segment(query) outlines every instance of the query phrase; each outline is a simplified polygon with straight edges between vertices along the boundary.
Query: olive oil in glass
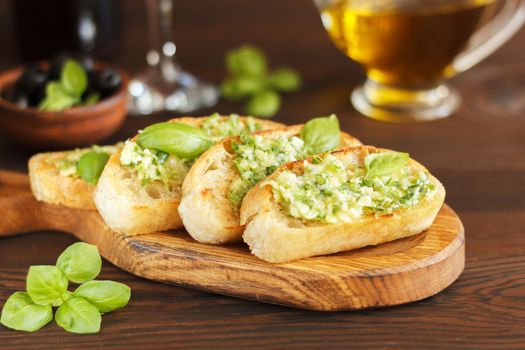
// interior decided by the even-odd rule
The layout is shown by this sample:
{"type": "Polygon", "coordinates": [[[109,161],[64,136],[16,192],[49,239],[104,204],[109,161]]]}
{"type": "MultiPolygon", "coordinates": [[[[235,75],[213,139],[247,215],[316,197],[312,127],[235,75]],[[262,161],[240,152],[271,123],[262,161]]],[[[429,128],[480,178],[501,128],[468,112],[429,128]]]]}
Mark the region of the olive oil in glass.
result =
{"type": "MultiPolygon", "coordinates": [[[[352,99],[354,106],[363,113],[373,118],[398,122],[436,119],[449,115],[459,103],[459,96],[444,84],[445,80],[459,72],[454,65],[456,59],[469,49],[474,34],[487,24],[492,22],[505,14],[497,15],[501,9],[513,4],[517,8],[523,10],[523,2],[504,0],[389,0],[341,0],[327,1],[320,0],[316,1],[320,11],[323,24],[334,44],[346,55],[364,66],[368,79],[364,86],[354,92],[352,99]]],[[[502,22],[498,29],[502,31],[506,29],[506,23],[502,22]]]]}

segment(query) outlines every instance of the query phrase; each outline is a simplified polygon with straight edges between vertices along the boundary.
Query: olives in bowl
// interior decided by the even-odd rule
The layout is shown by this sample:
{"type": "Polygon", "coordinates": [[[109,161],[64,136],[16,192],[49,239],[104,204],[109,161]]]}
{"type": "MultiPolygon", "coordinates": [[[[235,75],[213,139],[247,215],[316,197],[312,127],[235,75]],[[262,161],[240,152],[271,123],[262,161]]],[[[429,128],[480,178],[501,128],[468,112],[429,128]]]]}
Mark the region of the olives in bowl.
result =
{"type": "Polygon", "coordinates": [[[4,97],[23,108],[32,107],[48,110],[56,111],[80,105],[90,105],[95,103],[99,100],[111,96],[122,86],[122,75],[116,70],[109,67],[96,67],[94,61],[88,56],[76,56],[61,54],[52,58],[47,66],[37,63],[27,66],[10,91],[4,97]]]}
{"type": "Polygon", "coordinates": [[[126,115],[127,91],[128,76],[124,71],[84,56],[76,56],[58,55],[50,60],[16,68],[0,73],[0,127],[5,134],[21,144],[38,150],[51,150],[78,147],[94,144],[113,134],[122,124],[126,115]]]}

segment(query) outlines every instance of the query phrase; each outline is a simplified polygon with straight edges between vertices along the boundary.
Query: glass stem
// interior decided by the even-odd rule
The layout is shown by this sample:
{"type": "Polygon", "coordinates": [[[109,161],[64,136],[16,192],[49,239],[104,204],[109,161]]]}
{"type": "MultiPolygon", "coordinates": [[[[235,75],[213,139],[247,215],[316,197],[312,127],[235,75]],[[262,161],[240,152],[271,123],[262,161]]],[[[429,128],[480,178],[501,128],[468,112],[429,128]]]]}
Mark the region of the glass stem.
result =
{"type": "Polygon", "coordinates": [[[168,82],[176,82],[179,76],[181,70],[174,57],[177,48],[172,40],[172,30],[173,0],[148,0],[146,2],[149,21],[150,49],[146,58],[149,65],[158,67],[164,79],[168,82]]]}

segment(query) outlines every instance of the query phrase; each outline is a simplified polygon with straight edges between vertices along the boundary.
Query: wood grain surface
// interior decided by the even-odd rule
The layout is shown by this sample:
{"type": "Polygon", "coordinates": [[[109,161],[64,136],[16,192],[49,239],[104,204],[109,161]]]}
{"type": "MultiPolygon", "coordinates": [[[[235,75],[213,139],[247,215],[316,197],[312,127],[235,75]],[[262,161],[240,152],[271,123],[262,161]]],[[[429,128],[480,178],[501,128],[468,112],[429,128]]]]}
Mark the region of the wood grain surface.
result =
{"type": "MultiPolygon", "coordinates": [[[[408,152],[441,180],[447,189],[447,201],[461,217],[466,233],[466,263],[464,272],[454,284],[435,296],[418,302],[389,308],[329,313],[294,309],[233,298],[153,282],[133,276],[104,261],[101,278],[121,281],[131,286],[134,295],[126,308],[104,316],[101,333],[95,335],[79,336],[66,333],[54,324],[32,334],[16,332],[0,327],[0,349],[75,349],[86,348],[153,349],[160,348],[197,349],[484,349],[525,349],[525,92],[525,29],[521,30],[508,44],[473,69],[453,79],[452,84],[463,96],[461,107],[451,118],[427,124],[393,125],[368,120],[352,109],[349,100],[350,90],[365,79],[362,69],[346,58],[333,46],[322,27],[315,6],[308,0],[176,0],[174,31],[178,58],[187,69],[211,81],[219,82],[225,75],[221,56],[227,49],[245,42],[258,44],[267,51],[272,65],[286,64],[297,68],[305,79],[301,92],[286,95],[276,120],[288,123],[299,123],[316,116],[337,112],[343,129],[367,143],[408,152]]],[[[71,236],[49,231],[0,239],[0,306],[13,291],[23,290],[29,265],[53,263],[62,250],[77,240],[71,236]]],[[[141,69],[147,49],[143,0],[122,0],[120,6],[123,21],[121,53],[115,62],[134,74],[141,69]]],[[[15,34],[8,29],[11,18],[8,1],[0,1],[0,47],[5,48],[0,56],[0,70],[17,66],[15,34]]],[[[0,139],[0,167],[25,172],[30,152],[19,149],[4,133],[0,139]]],[[[151,118],[128,118],[124,126],[108,143],[133,135],[137,129],[173,116],[165,115],[151,118]]],[[[243,111],[240,104],[221,101],[215,108],[197,113],[243,111]]]]}
{"type": "Polygon", "coordinates": [[[420,300],[440,292],[458,278],[464,267],[464,232],[462,224],[457,216],[448,206],[444,205],[432,226],[420,234],[379,245],[341,253],[299,260],[282,264],[271,264],[252,255],[244,244],[219,246],[199,243],[194,240],[183,230],[134,236],[116,233],[106,226],[97,211],[76,209],[39,202],[33,196],[26,180],[21,174],[0,170],[0,210],[3,214],[3,219],[0,223],[0,237],[40,230],[53,230],[71,233],[82,241],[97,245],[102,256],[117,266],[138,276],[157,281],[232,296],[291,307],[325,311],[352,310],[397,305],[420,300]]]}

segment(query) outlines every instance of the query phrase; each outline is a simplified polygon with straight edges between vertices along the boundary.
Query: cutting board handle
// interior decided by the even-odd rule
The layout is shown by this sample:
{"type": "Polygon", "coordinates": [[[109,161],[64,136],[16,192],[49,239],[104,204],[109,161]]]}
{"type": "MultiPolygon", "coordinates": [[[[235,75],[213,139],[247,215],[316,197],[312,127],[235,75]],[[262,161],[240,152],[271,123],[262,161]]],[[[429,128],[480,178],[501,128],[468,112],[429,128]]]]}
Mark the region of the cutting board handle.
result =
{"type": "Polygon", "coordinates": [[[9,236],[38,230],[42,230],[50,227],[42,210],[42,206],[32,194],[30,187],[28,175],[4,170],[0,170],[0,236],[9,236]]]}

